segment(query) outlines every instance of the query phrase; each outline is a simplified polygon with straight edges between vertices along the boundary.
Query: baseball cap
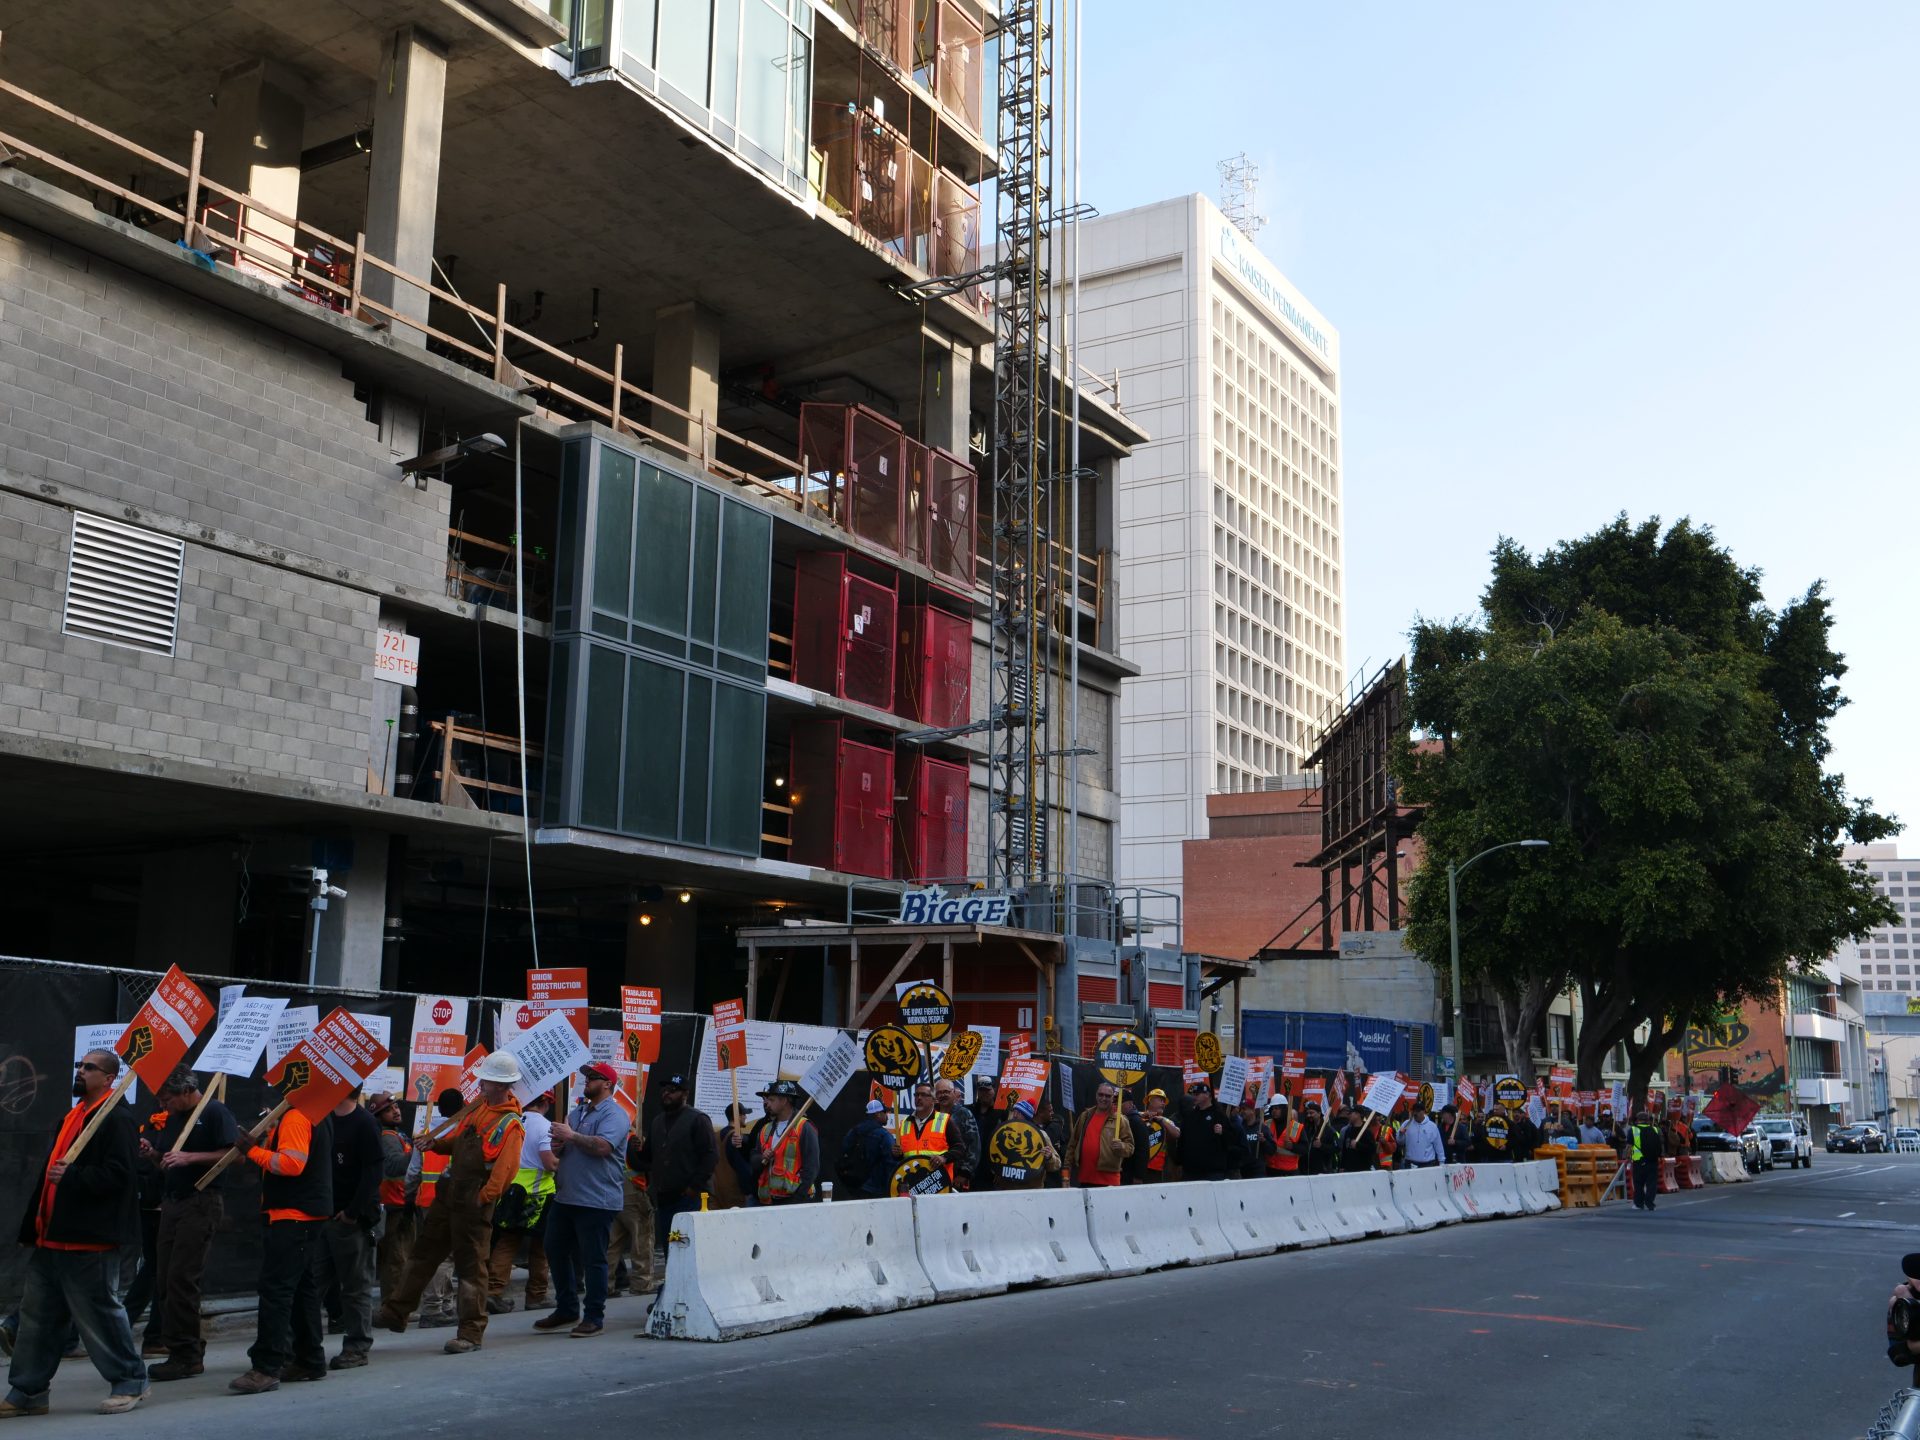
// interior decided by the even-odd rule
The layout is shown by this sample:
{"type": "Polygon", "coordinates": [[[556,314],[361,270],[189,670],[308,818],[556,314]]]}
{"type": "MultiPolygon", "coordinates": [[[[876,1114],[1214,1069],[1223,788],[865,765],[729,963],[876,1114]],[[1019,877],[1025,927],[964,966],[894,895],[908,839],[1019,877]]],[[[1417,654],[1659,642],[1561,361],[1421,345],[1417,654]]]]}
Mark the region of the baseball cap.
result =
{"type": "Polygon", "coordinates": [[[1212,1093],[1212,1083],[1208,1080],[1198,1080],[1187,1087],[1187,1094],[1212,1093]]]}
{"type": "Polygon", "coordinates": [[[618,1077],[612,1066],[604,1062],[591,1062],[580,1067],[579,1074],[599,1078],[611,1085],[618,1084],[618,1077]]]}
{"type": "Polygon", "coordinates": [[[684,1090],[688,1088],[686,1075],[680,1073],[673,1073],[663,1078],[659,1083],[661,1089],[679,1089],[684,1090]]]}
{"type": "Polygon", "coordinates": [[[885,1112],[887,1108],[884,1103],[876,1099],[870,1099],[866,1104],[866,1113],[870,1115],[877,1115],[885,1112]]]}
{"type": "Polygon", "coordinates": [[[763,1090],[757,1092],[762,1098],[770,1096],[793,1099],[801,1098],[802,1092],[798,1084],[791,1080],[782,1079],[773,1082],[763,1090]]]}

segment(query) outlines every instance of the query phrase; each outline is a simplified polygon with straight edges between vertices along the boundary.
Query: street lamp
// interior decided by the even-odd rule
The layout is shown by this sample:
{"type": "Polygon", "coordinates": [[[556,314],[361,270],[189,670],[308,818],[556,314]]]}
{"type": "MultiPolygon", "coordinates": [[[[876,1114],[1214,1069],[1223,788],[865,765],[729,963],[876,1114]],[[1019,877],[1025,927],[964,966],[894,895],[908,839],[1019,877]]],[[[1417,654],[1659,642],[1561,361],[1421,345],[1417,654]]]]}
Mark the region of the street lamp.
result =
{"type": "Polygon", "coordinates": [[[1480,852],[1458,866],[1449,863],[1447,872],[1449,892],[1449,921],[1453,1015],[1454,1080],[1464,1073],[1464,1021],[1460,953],[1457,923],[1457,878],[1474,864],[1489,855],[1508,848],[1547,848],[1551,842],[1537,839],[1527,839],[1494,846],[1480,852]]]}

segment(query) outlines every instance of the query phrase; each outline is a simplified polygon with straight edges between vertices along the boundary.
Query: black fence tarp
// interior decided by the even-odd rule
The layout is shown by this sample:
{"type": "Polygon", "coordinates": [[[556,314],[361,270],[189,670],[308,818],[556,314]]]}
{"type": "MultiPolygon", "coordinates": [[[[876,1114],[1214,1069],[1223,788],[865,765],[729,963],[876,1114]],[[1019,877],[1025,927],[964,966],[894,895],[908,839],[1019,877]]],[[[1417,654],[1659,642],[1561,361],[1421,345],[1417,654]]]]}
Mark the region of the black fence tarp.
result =
{"type": "MultiPolygon", "coordinates": [[[[78,1026],[130,1020],[160,975],[0,956],[0,1226],[0,1314],[12,1310],[21,1294],[27,1251],[13,1243],[63,1116],[71,1105],[73,1033],[78,1026]]],[[[233,1166],[218,1181],[226,1219],[209,1261],[205,1290],[210,1297],[251,1294],[255,1288],[260,1240],[258,1173],[250,1166],[233,1166]]],[[[288,998],[292,1005],[316,1004],[323,1015],[336,1006],[391,1018],[395,1064],[404,1068],[416,998],[412,993],[333,991],[246,980],[248,994],[288,998]]],[[[863,1117],[869,1078],[861,1071],[847,1084],[831,1107],[814,1111],[821,1131],[822,1179],[829,1178],[843,1137],[863,1117]]],[[[655,1077],[679,1071],[695,1076],[703,1016],[671,1012],[663,1016],[661,1052],[652,1072],[655,1077]]],[[[272,1103],[268,1087],[258,1079],[228,1081],[227,1103],[244,1128],[254,1123],[272,1103]]],[[[469,1042],[493,1043],[489,1015],[503,997],[490,997],[469,1008],[469,1042]]],[[[1091,1061],[1068,1059],[1074,1073],[1073,1095],[1083,1104],[1093,1095],[1098,1071],[1091,1061]]],[[[1155,1066],[1149,1082],[1179,1096],[1180,1069],[1155,1066]]],[[[593,1009],[591,1028],[620,1029],[618,1010],[593,1009]]],[[[194,977],[210,997],[242,977],[194,977]]],[[[133,1113],[144,1117],[157,1107],[153,1096],[142,1084],[133,1113]]],[[[659,1106],[650,1093],[641,1122],[649,1123],[659,1106]]]]}

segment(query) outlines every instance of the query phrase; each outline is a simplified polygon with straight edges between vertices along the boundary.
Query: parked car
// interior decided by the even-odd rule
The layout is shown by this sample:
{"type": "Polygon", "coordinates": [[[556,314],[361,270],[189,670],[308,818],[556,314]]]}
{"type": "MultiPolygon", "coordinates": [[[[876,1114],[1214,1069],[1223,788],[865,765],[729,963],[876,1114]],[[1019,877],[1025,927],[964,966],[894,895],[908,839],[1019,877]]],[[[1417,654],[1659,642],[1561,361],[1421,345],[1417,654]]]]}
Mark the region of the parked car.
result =
{"type": "Polygon", "coordinates": [[[1896,1127],[1893,1133],[1893,1147],[1896,1152],[1905,1152],[1920,1151],[1920,1130],[1912,1127],[1896,1127]]]}
{"type": "Polygon", "coordinates": [[[1786,1162],[1791,1168],[1801,1167],[1810,1168],[1813,1147],[1807,1122],[1798,1116],[1761,1116],[1755,1123],[1768,1142],[1774,1163],[1786,1162]]]}
{"type": "Polygon", "coordinates": [[[1694,1146],[1697,1151],[1713,1151],[1741,1154],[1746,1170],[1755,1172],[1763,1168],[1767,1162],[1768,1145],[1751,1128],[1747,1134],[1737,1136],[1719,1127],[1716,1123],[1704,1116],[1699,1116],[1693,1123],[1694,1146]]]}
{"type": "Polygon", "coordinates": [[[1828,1151],[1836,1153],[1885,1153],[1888,1149],[1888,1141],[1875,1124],[1863,1122],[1840,1127],[1829,1134],[1827,1145],[1828,1151]]]}
{"type": "Polygon", "coordinates": [[[1749,1162],[1749,1170],[1772,1170],[1776,1162],[1771,1142],[1765,1131],[1756,1122],[1750,1124],[1742,1135],[1743,1142],[1758,1150],[1757,1163],[1749,1162]]]}

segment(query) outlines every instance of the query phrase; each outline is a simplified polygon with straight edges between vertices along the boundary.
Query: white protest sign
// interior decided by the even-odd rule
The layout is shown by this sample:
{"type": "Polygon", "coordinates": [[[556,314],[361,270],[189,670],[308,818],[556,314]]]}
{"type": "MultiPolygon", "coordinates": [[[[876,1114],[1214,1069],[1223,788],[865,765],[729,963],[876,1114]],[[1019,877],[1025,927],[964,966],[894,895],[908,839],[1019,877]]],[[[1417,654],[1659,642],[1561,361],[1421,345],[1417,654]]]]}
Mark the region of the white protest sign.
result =
{"type": "Polygon", "coordinates": [[[307,1037],[318,1026],[320,1017],[317,1005],[294,1007],[289,1005],[282,1011],[269,1034],[266,1047],[267,1068],[270,1072],[299,1042],[307,1037]]]}
{"type": "Polygon", "coordinates": [[[197,1061],[196,1068],[202,1071],[245,1078],[251,1076],[288,1002],[285,998],[240,996],[224,1010],[216,1031],[197,1061]]]}
{"type": "Polygon", "coordinates": [[[799,1080],[801,1087],[820,1109],[829,1107],[850,1078],[864,1063],[859,1045],[846,1033],[836,1031],[833,1041],[820,1051],[811,1065],[799,1080]]]}
{"type": "Polygon", "coordinates": [[[1432,1112],[1436,1113],[1450,1103],[1450,1083],[1442,1079],[1431,1082],[1433,1094],[1432,1107],[1432,1112]]]}
{"type": "Polygon", "coordinates": [[[1055,1062],[1055,1073],[1058,1079],[1060,1104],[1060,1108],[1063,1112],[1071,1114],[1077,1110],[1074,1086],[1074,1073],[1070,1063],[1063,1061],[1055,1062]]]}
{"type": "Polygon", "coordinates": [[[1381,1116],[1388,1116],[1404,1096],[1404,1084],[1396,1071],[1370,1076],[1362,1100],[1363,1107],[1381,1116]]]}
{"type": "Polygon", "coordinates": [[[1536,1095],[1529,1097],[1524,1108],[1528,1116],[1536,1126],[1544,1126],[1546,1121],[1546,1104],[1536,1095]]]}
{"type": "Polygon", "coordinates": [[[365,1014],[358,1012],[349,1012],[353,1018],[376,1038],[382,1048],[388,1050],[390,1058],[394,1052],[391,1044],[392,1018],[381,1014],[365,1014]]]}
{"type": "Polygon", "coordinates": [[[369,1093],[400,1096],[404,1093],[405,1073],[401,1068],[389,1064],[380,1068],[367,1078],[365,1087],[369,1093]]]}
{"type": "MultiPolygon", "coordinates": [[[[89,1051],[102,1050],[117,1054],[119,1038],[128,1027],[124,1021],[104,1024],[82,1025],[75,1028],[74,1062],[75,1066],[89,1051]]],[[[137,1085],[129,1085],[125,1093],[125,1103],[135,1104],[137,1085]]]]}
{"type": "Polygon", "coordinates": [[[547,1014],[537,1025],[517,1036],[501,1049],[513,1056],[520,1066],[523,1078],[512,1088],[523,1104],[552,1088],[590,1061],[591,1053],[588,1042],[582,1041],[566,1011],[556,1010],[547,1014]]]}
{"type": "Polygon", "coordinates": [[[982,1037],[980,1050],[967,1076],[969,1080],[980,1078],[994,1079],[998,1076],[1001,1062],[1000,1049],[1000,1026],[969,1024],[966,1028],[982,1037]]]}
{"type": "MultiPolygon", "coordinates": [[[[740,1022],[745,1038],[746,1060],[735,1069],[744,1124],[751,1124],[762,1112],[758,1093],[778,1077],[785,1028],[779,1023],[748,1020],[740,1022]]],[[[703,1024],[695,1072],[694,1104],[718,1125],[726,1124],[728,1107],[732,1102],[732,1079],[718,1066],[714,1024],[709,1017],[703,1024]]]]}
{"type": "Polygon", "coordinates": [[[1628,1102],[1626,1087],[1623,1083],[1615,1081],[1611,1089],[1611,1106],[1613,1115],[1616,1120],[1625,1120],[1628,1102]]]}
{"type": "Polygon", "coordinates": [[[777,1078],[802,1081],[823,1053],[832,1046],[841,1033],[833,1027],[787,1024],[783,1028],[777,1078]]]}
{"type": "Polygon", "coordinates": [[[1250,1067],[1245,1057],[1236,1055],[1223,1058],[1220,1084],[1218,1093],[1223,1103],[1236,1109],[1245,1099],[1250,1067]]]}
{"type": "Polygon", "coordinates": [[[217,1025],[224,1025],[230,1010],[235,1002],[244,996],[245,990],[244,983],[220,986],[217,1019],[217,1025]]]}

